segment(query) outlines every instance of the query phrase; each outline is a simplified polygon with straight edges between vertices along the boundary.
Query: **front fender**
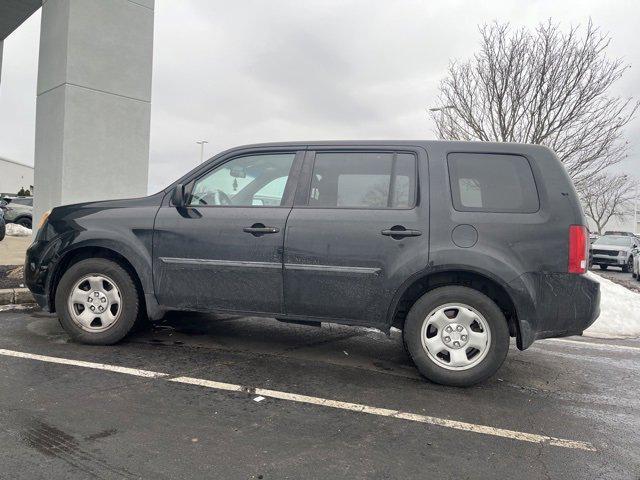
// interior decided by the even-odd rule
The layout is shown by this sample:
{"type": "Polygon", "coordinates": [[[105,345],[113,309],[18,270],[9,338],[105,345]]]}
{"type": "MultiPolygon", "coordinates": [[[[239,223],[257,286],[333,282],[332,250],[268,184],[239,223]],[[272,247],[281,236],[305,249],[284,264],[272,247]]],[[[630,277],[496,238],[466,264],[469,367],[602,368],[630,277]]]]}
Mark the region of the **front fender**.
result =
{"type": "Polygon", "coordinates": [[[152,263],[151,254],[142,241],[133,235],[126,236],[116,235],[112,232],[104,231],[92,231],[90,235],[82,235],[73,240],[59,252],[56,267],[64,263],[63,260],[83,249],[88,248],[102,248],[112,251],[121,256],[131,264],[138,276],[144,292],[149,293],[153,293],[152,270],[152,263]]]}

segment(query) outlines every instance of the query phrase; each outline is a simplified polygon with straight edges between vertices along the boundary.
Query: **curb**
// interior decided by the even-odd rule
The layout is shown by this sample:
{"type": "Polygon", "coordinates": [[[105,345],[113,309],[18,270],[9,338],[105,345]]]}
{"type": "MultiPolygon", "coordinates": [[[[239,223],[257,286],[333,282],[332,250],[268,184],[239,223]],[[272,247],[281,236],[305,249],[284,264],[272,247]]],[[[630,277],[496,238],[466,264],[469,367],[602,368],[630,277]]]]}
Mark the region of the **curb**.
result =
{"type": "Polygon", "coordinates": [[[9,289],[0,289],[0,305],[15,304],[19,304],[34,303],[35,301],[31,293],[28,288],[11,288],[9,289]]]}

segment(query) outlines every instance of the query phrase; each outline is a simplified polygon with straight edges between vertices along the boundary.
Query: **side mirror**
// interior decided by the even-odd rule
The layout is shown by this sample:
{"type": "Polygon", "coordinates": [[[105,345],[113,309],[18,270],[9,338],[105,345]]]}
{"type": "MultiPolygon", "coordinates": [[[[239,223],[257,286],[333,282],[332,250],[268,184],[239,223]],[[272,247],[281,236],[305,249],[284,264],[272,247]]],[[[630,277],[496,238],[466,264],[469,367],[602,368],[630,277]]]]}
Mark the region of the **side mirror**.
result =
{"type": "Polygon", "coordinates": [[[184,207],[186,202],[185,198],[184,187],[183,183],[177,183],[172,194],[171,200],[172,204],[176,207],[184,207]]]}

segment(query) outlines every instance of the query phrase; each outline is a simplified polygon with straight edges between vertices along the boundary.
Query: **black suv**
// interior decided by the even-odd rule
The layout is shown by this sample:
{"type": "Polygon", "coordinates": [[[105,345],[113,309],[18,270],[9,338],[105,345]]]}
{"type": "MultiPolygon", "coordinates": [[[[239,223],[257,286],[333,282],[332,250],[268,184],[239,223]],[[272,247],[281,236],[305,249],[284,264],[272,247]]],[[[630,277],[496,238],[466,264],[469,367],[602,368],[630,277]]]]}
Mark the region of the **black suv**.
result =
{"type": "Polygon", "coordinates": [[[507,355],[510,337],[515,337],[519,349],[526,349],[535,339],[581,334],[599,315],[599,284],[586,276],[588,236],[585,219],[570,180],[561,163],[547,147],[514,144],[419,141],[392,142],[337,142],[266,144],[235,148],[217,155],[159,193],[140,199],[104,201],[57,207],[41,220],[38,235],[26,254],[26,283],[43,309],[57,312],[64,328],[78,342],[109,345],[122,339],[139,319],[159,319],[166,310],[225,312],[272,317],[285,321],[328,322],[374,327],[388,333],[393,326],[403,330],[404,345],[422,374],[437,383],[462,386],[479,382],[496,372],[507,355]]]}

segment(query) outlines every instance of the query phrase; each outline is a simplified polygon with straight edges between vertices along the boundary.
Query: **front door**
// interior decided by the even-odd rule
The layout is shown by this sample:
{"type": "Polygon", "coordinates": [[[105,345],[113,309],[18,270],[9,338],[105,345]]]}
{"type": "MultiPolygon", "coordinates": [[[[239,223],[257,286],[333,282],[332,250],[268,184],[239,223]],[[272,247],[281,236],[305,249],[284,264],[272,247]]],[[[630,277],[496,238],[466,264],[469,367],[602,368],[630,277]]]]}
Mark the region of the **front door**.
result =
{"type": "Polygon", "coordinates": [[[286,152],[250,154],[220,160],[210,170],[189,182],[185,189],[188,198],[185,208],[177,208],[166,198],[156,217],[153,246],[155,292],[161,305],[176,309],[221,310],[243,312],[281,313],[283,306],[282,250],[286,221],[291,209],[296,180],[290,174],[297,158],[301,160],[302,154],[295,151],[286,152]]]}
{"type": "Polygon", "coordinates": [[[297,194],[295,204],[288,221],[285,243],[285,309],[288,316],[341,320],[368,325],[380,325],[385,323],[389,304],[393,295],[408,277],[426,267],[428,262],[429,232],[428,208],[425,181],[423,191],[419,192],[418,176],[427,178],[426,153],[422,150],[384,148],[373,151],[352,149],[340,151],[325,147],[307,152],[304,169],[307,180],[297,194]]]}

